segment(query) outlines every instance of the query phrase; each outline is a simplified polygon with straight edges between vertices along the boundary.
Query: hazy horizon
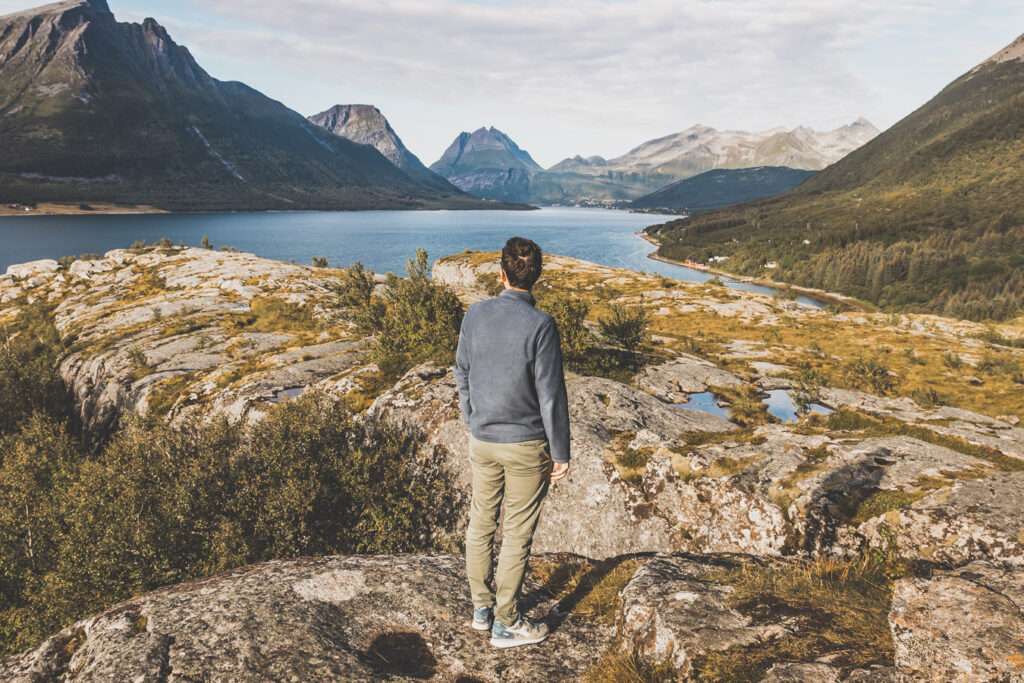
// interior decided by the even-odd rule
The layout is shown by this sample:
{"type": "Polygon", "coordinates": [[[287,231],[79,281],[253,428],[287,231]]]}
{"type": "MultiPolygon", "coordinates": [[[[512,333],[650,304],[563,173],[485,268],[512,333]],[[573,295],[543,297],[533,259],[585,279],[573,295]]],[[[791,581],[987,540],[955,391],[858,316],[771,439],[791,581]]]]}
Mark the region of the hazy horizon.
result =
{"type": "MultiPolygon", "coordinates": [[[[1007,0],[940,2],[936,0],[757,2],[734,0],[549,0],[382,0],[375,2],[295,0],[287,5],[265,0],[182,0],[174,4],[150,0],[108,0],[111,8],[122,22],[154,17],[217,79],[242,81],[307,116],[339,104],[373,104],[382,110],[406,145],[426,164],[434,163],[459,132],[494,126],[505,132],[545,168],[573,155],[615,157],[643,142],[702,124],[721,129],[755,131],[804,125],[826,131],[864,117],[883,130],[927,101],[946,84],[1024,33],[1024,6],[1007,0]]],[[[2,14],[46,3],[0,0],[2,14]]]]}

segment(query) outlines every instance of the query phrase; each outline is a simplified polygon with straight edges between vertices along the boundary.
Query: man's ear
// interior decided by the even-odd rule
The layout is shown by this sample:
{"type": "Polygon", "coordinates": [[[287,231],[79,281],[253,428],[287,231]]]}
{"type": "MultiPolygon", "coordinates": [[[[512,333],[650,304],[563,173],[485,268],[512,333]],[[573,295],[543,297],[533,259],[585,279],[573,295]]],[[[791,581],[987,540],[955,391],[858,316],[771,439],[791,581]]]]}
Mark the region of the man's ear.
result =
{"type": "Polygon", "coordinates": [[[510,282],[504,270],[500,266],[499,271],[500,280],[505,287],[510,287],[510,282]]]}

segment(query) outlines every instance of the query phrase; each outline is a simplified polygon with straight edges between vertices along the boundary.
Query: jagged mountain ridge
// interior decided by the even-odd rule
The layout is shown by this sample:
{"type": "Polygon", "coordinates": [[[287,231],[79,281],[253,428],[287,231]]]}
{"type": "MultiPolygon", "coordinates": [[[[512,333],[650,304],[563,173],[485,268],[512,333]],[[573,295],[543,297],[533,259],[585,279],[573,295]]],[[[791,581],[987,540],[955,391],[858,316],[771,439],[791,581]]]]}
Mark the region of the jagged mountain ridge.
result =
{"type": "Polygon", "coordinates": [[[396,166],[401,169],[414,179],[444,191],[455,192],[456,188],[445,179],[426,168],[415,154],[406,147],[386,118],[376,106],[363,104],[337,105],[318,114],[308,117],[309,121],[335,134],[361,144],[371,145],[396,166]]]}
{"type": "Polygon", "coordinates": [[[1024,150],[1024,36],[949,84],[928,102],[870,142],[784,195],[742,207],[726,209],[648,229],[661,243],[660,255],[681,260],[706,251],[730,257],[730,268],[742,274],[759,275],[766,260],[781,264],[771,277],[803,286],[823,287],[881,304],[935,312],[977,320],[1013,318],[1024,308],[1024,169],[1019,163],[1024,150]]]}
{"type": "Polygon", "coordinates": [[[610,160],[606,166],[623,171],[644,171],[652,174],[671,175],[694,174],[715,168],[745,168],[761,166],[783,166],[804,170],[819,170],[833,163],[876,136],[879,131],[863,117],[853,123],[830,131],[821,132],[802,126],[789,130],[777,128],[759,132],[720,131],[707,126],[697,125],[678,133],[646,142],[621,156],[610,160]]]}
{"type": "Polygon", "coordinates": [[[681,132],[643,143],[623,155],[609,160],[599,156],[566,158],[544,171],[503,132],[482,128],[472,133],[462,133],[431,168],[464,190],[483,197],[509,199],[540,204],[622,203],[637,199],[673,183],[710,170],[782,166],[802,170],[821,170],[879,134],[878,129],[861,117],[853,123],[831,131],[820,132],[803,126],[790,130],[780,128],[754,133],[739,131],[719,131],[711,127],[698,125],[681,132]]]}
{"type": "Polygon", "coordinates": [[[430,166],[430,170],[444,177],[461,189],[484,198],[512,201],[529,201],[529,188],[532,177],[543,170],[526,151],[522,150],[511,138],[498,129],[481,127],[471,133],[462,131],[445,151],[441,158],[430,166]]]}
{"type": "Polygon", "coordinates": [[[630,208],[641,209],[662,209],[685,212],[692,214],[772,196],[790,190],[806,180],[814,171],[781,167],[765,166],[745,169],[715,169],[674,183],[630,203],[630,208]]]}
{"type": "Polygon", "coordinates": [[[371,148],[325,132],[294,111],[241,83],[220,81],[207,74],[184,46],[177,45],[159,23],[149,18],[140,24],[118,22],[104,0],[69,0],[0,17],[0,133],[7,147],[0,161],[0,201],[102,202],[149,205],[171,210],[418,208],[471,206],[484,208],[477,200],[454,191],[444,192],[412,179],[371,148]]]}
{"type": "Polygon", "coordinates": [[[760,132],[720,131],[707,126],[697,125],[678,133],[645,142],[621,156],[608,160],[598,157],[566,159],[551,167],[545,176],[536,178],[532,201],[544,203],[571,203],[579,201],[633,200],[676,182],[710,170],[774,166],[815,171],[835,162],[877,135],[879,130],[866,120],[861,118],[851,124],[829,131],[820,132],[803,126],[792,129],[778,128],[760,132]]]}

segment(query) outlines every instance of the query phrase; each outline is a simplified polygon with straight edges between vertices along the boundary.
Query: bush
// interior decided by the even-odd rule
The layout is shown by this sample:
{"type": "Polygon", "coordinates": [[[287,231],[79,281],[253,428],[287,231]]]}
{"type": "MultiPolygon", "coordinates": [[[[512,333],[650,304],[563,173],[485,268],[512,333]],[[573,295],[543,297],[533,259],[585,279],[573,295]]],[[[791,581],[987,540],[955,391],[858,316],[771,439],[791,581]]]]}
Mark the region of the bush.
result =
{"type": "Polygon", "coordinates": [[[381,314],[375,352],[379,358],[406,353],[411,364],[433,361],[443,365],[453,365],[464,310],[461,302],[449,287],[432,282],[427,273],[427,252],[417,248],[416,258],[408,261],[406,269],[407,278],[400,278],[389,272],[385,284],[385,308],[376,310],[381,314]]]}
{"type": "Polygon", "coordinates": [[[895,378],[891,375],[888,367],[879,358],[866,358],[862,357],[847,366],[845,373],[847,381],[855,388],[884,396],[892,392],[896,386],[895,378]]]}
{"type": "Polygon", "coordinates": [[[34,304],[23,308],[21,314],[12,326],[0,329],[0,436],[16,431],[29,416],[37,412],[53,416],[55,420],[67,422],[73,412],[72,399],[56,371],[56,364],[65,347],[50,317],[52,306],[34,304]]]}
{"type": "Polygon", "coordinates": [[[498,274],[479,274],[476,279],[477,286],[486,291],[487,294],[492,297],[500,295],[504,289],[504,287],[498,274]]]}
{"type": "Polygon", "coordinates": [[[548,289],[537,290],[537,307],[552,316],[559,331],[563,357],[569,362],[579,361],[594,347],[594,337],[584,323],[589,312],[589,306],[584,300],[576,298],[548,289]]]}
{"type": "Polygon", "coordinates": [[[313,256],[312,259],[312,263],[314,267],[319,268],[329,268],[329,265],[327,257],[321,256],[313,256]]]}
{"type": "Polygon", "coordinates": [[[221,570],[270,559],[322,554],[416,552],[440,547],[435,534],[451,528],[454,513],[448,478],[414,458],[422,436],[387,422],[355,421],[346,406],[315,392],[273,408],[262,422],[252,427],[230,425],[223,419],[191,419],[173,427],[158,420],[131,418],[96,458],[84,458],[61,424],[41,417],[30,418],[18,433],[0,439],[0,448],[6,456],[0,472],[0,656],[25,648],[73,620],[144,591],[221,570]]]}
{"type": "Polygon", "coordinates": [[[799,413],[806,414],[810,409],[811,404],[819,402],[821,398],[821,390],[825,383],[825,378],[819,371],[809,364],[801,364],[794,376],[792,397],[799,413]]]}
{"type": "Polygon", "coordinates": [[[635,350],[649,340],[649,334],[647,328],[651,319],[651,314],[639,307],[630,307],[619,304],[610,304],[609,309],[611,314],[598,320],[601,333],[610,342],[631,352],[635,350]]]}
{"type": "Polygon", "coordinates": [[[370,304],[375,285],[374,272],[365,268],[362,263],[357,261],[348,268],[344,270],[334,286],[334,290],[338,297],[338,305],[348,308],[366,307],[370,304]]]}

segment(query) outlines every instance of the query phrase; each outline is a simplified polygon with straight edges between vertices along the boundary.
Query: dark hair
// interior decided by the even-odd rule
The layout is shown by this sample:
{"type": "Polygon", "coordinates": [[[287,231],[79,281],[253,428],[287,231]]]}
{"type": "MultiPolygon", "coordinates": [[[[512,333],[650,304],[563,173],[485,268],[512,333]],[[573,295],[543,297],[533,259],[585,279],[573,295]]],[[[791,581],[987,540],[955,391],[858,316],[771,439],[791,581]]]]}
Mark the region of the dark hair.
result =
{"type": "Polygon", "coordinates": [[[506,243],[502,251],[501,266],[511,286],[519,289],[530,290],[536,282],[540,275],[542,262],[542,252],[539,246],[531,240],[519,237],[512,237],[506,243]]]}

